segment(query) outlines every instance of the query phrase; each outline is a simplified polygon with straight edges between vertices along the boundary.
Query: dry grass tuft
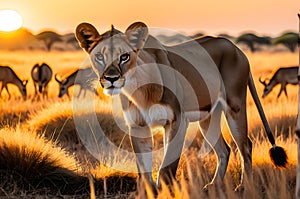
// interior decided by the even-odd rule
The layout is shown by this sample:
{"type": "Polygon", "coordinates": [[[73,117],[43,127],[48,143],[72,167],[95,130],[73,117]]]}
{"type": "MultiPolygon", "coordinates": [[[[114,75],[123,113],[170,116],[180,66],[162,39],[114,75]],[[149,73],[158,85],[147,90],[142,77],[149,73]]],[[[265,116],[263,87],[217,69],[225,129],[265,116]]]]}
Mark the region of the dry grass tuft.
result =
{"type": "Polygon", "coordinates": [[[45,108],[30,114],[28,120],[24,123],[23,128],[27,129],[30,131],[35,131],[39,134],[43,135],[50,140],[52,140],[71,153],[75,153],[78,158],[83,162],[87,157],[92,162],[96,162],[96,160],[86,149],[82,141],[86,136],[91,137],[92,132],[91,128],[97,128],[88,126],[90,116],[95,113],[97,118],[97,122],[101,127],[107,139],[109,139],[116,146],[127,150],[131,150],[129,139],[128,135],[121,130],[115,120],[122,121],[122,118],[117,118],[113,117],[109,108],[109,103],[101,100],[97,100],[95,101],[97,109],[90,112],[86,101],[79,102],[75,112],[73,106],[75,105],[70,101],[66,100],[64,101],[51,103],[45,108]],[[79,136],[78,132],[81,132],[79,136]],[[76,121],[73,119],[76,118],[76,121]]]}
{"type": "Polygon", "coordinates": [[[41,136],[36,135],[31,132],[25,131],[18,128],[16,129],[5,128],[0,130],[0,178],[1,176],[0,186],[4,192],[8,195],[17,189],[17,187],[21,190],[27,190],[35,193],[49,191],[49,192],[74,193],[82,191],[81,187],[86,188],[85,184],[86,178],[79,176],[82,172],[80,167],[74,157],[70,156],[60,147],[55,147],[53,143],[46,140],[41,136]]]}
{"type": "MultiPolygon", "coordinates": [[[[24,192],[27,197],[34,195],[45,195],[49,196],[68,195],[77,196],[75,195],[88,196],[89,192],[89,181],[86,175],[87,171],[83,164],[78,162],[73,155],[71,155],[62,148],[56,145],[51,141],[46,139],[42,136],[31,131],[21,130],[18,126],[16,129],[8,128],[4,128],[0,130],[0,194],[9,197],[21,196],[24,192]]],[[[94,171],[96,195],[110,194],[114,194],[117,188],[120,194],[127,194],[135,189],[136,180],[136,176],[127,174],[121,175],[117,172],[103,173],[98,177],[94,171]],[[107,185],[107,189],[103,190],[105,182],[107,185]]],[[[99,167],[98,172],[104,169],[99,167]]],[[[92,169],[90,172],[93,173],[92,169]]]]}

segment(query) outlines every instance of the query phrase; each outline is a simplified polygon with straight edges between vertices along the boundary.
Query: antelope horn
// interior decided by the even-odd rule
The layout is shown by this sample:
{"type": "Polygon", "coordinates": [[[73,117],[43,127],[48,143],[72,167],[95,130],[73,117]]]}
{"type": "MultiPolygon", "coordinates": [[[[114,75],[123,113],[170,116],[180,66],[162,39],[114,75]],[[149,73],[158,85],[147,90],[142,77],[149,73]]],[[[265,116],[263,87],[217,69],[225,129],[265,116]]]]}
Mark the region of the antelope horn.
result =
{"type": "Polygon", "coordinates": [[[267,80],[263,81],[261,80],[261,76],[259,79],[259,82],[265,86],[267,86],[266,81],[267,80]]]}
{"type": "Polygon", "coordinates": [[[58,83],[62,84],[62,81],[58,79],[58,74],[55,74],[55,79],[58,83]]]}

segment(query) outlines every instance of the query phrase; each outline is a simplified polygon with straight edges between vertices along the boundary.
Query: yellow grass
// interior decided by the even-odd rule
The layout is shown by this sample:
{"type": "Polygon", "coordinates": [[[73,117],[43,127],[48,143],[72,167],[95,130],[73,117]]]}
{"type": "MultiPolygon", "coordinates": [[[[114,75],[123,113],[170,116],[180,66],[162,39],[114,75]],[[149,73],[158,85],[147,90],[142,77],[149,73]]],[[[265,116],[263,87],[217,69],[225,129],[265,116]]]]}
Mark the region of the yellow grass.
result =
{"type": "MultiPolygon", "coordinates": [[[[79,157],[81,168],[90,170],[90,174],[97,179],[107,178],[111,176],[128,176],[134,177],[138,176],[132,173],[126,174],[111,168],[109,165],[119,168],[125,167],[136,171],[135,165],[125,157],[119,157],[112,153],[110,160],[104,160],[100,163],[92,164],[95,160],[86,150],[76,151],[80,146],[75,143],[73,148],[63,144],[64,140],[59,140],[58,135],[65,135],[70,137],[68,144],[77,140],[74,122],[74,108],[70,99],[58,99],[58,84],[53,80],[50,84],[50,99],[39,101],[23,100],[19,98],[20,94],[14,86],[9,87],[16,98],[8,101],[4,96],[0,103],[1,112],[0,117],[1,130],[0,137],[1,142],[6,142],[9,146],[14,144],[23,145],[32,150],[40,150],[54,158],[60,159],[57,164],[65,168],[80,169],[73,159],[79,157]]],[[[253,168],[254,184],[251,190],[254,198],[293,198],[295,185],[295,169],[297,161],[297,142],[294,132],[297,110],[297,86],[287,86],[289,98],[282,95],[280,99],[275,99],[280,88],[275,88],[265,99],[261,99],[264,109],[272,129],[276,136],[277,145],[283,146],[287,151],[289,158],[289,164],[287,169],[279,170],[272,166],[268,154],[270,146],[265,135],[258,113],[251,97],[248,95],[247,109],[249,128],[249,135],[253,142],[253,168]]],[[[241,174],[239,157],[232,152],[223,188],[210,190],[208,195],[201,190],[204,185],[209,182],[212,177],[216,164],[215,156],[211,153],[204,157],[200,158],[199,147],[201,140],[193,143],[193,148],[187,149],[181,159],[177,175],[177,181],[170,190],[166,184],[159,192],[157,198],[241,198],[240,194],[233,191],[241,174]]],[[[54,73],[64,74],[82,65],[86,66],[87,62],[83,63],[86,57],[84,52],[45,52],[18,51],[14,52],[0,52],[0,65],[10,65],[21,78],[30,78],[30,71],[33,65],[38,62],[47,62],[53,69],[54,73]]],[[[298,59],[298,54],[285,52],[277,53],[247,53],[259,96],[263,95],[263,86],[257,81],[260,76],[266,77],[280,66],[288,66],[297,65],[298,59]]],[[[108,136],[118,146],[129,150],[130,146],[128,136],[120,131],[119,127],[114,123],[114,119],[111,115],[110,101],[97,100],[94,105],[98,107],[95,111],[108,136]]],[[[88,104],[82,103],[76,113],[78,117],[85,117],[88,104]]],[[[31,80],[28,86],[28,94],[33,95],[33,86],[31,80]]],[[[143,197],[147,192],[139,191],[137,197],[143,197]]],[[[196,126],[192,127],[187,134],[193,134],[196,126]]],[[[114,194],[119,194],[117,189],[114,194]]],[[[158,142],[157,147],[161,147],[158,142]]],[[[148,192],[148,196],[152,195],[148,192]]]]}
{"type": "Polygon", "coordinates": [[[81,168],[78,163],[73,157],[68,155],[65,150],[59,147],[55,147],[51,141],[48,141],[41,136],[36,135],[29,131],[23,130],[18,127],[16,128],[4,128],[0,130],[0,144],[1,148],[4,146],[10,147],[15,146],[21,149],[22,148],[26,149],[28,154],[36,152],[40,153],[40,160],[43,160],[44,158],[48,158],[49,162],[53,162],[53,166],[61,167],[63,168],[67,168],[73,171],[81,172],[81,168]]]}

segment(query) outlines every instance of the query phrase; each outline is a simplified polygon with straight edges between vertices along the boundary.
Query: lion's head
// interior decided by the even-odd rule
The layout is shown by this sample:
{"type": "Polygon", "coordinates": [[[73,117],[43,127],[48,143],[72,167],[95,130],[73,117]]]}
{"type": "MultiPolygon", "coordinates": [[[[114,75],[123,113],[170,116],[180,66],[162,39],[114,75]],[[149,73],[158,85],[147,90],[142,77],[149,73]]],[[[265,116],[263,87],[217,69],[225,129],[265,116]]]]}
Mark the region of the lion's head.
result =
{"type": "Polygon", "coordinates": [[[123,33],[117,30],[112,26],[111,30],[101,35],[98,32],[94,26],[88,23],[82,23],[77,26],[76,31],[76,37],[78,40],[81,47],[89,54],[93,68],[98,76],[100,83],[104,90],[104,93],[110,95],[119,94],[126,83],[126,76],[128,71],[136,66],[138,62],[138,56],[140,49],[142,49],[148,36],[148,28],[143,22],[136,22],[129,26],[125,32],[123,33]]]}

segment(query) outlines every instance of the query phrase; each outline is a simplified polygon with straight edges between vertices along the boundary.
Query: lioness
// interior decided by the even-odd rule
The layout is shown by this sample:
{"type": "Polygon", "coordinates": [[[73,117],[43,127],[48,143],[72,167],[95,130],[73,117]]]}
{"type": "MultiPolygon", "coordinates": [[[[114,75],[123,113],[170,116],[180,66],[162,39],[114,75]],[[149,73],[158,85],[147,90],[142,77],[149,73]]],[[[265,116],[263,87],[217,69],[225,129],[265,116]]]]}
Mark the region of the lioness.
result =
{"type": "MultiPolygon", "coordinates": [[[[229,158],[230,148],[221,135],[220,120],[222,111],[224,111],[231,133],[240,153],[243,171],[251,180],[252,163],[251,156],[252,144],[247,134],[246,99],[247,86],[248,85],[261,117],[269,139],[272,145],[271,157],[276,166],[285,166],[287,160],[284,150],[276,145],[258,98],[251,74],[247,58],[236,46],[226,39],[217,37],[206,37],[193,40],[174,46],[165,46],[148,33],[148,27],[143,22],[135,22],[123,33],[113,28],[101,35],[90,23],[82,23],[76,27],[76,36],[80,45],[89,55],[92,66],[98,77],[101,85],[107,95],[120,95],[124,116],[129,129],[133,149],[136,154],[136,160],[139,173],[153,186],[152,173],[152,138],[150,128],[157,125],[163,126],[165,130],[164,139],[164,157],[158,175],[157,184],[159,188],[161,180],[170,182],[175,176],[183,145],[188,123],[194,121],[199,121],[202,132],[217,155],[218,165],[213,179],[210,184],[220,181],[224,178],[229,158]]],[[[244,176],[242,174],[241,185],[244,176]]]]}

